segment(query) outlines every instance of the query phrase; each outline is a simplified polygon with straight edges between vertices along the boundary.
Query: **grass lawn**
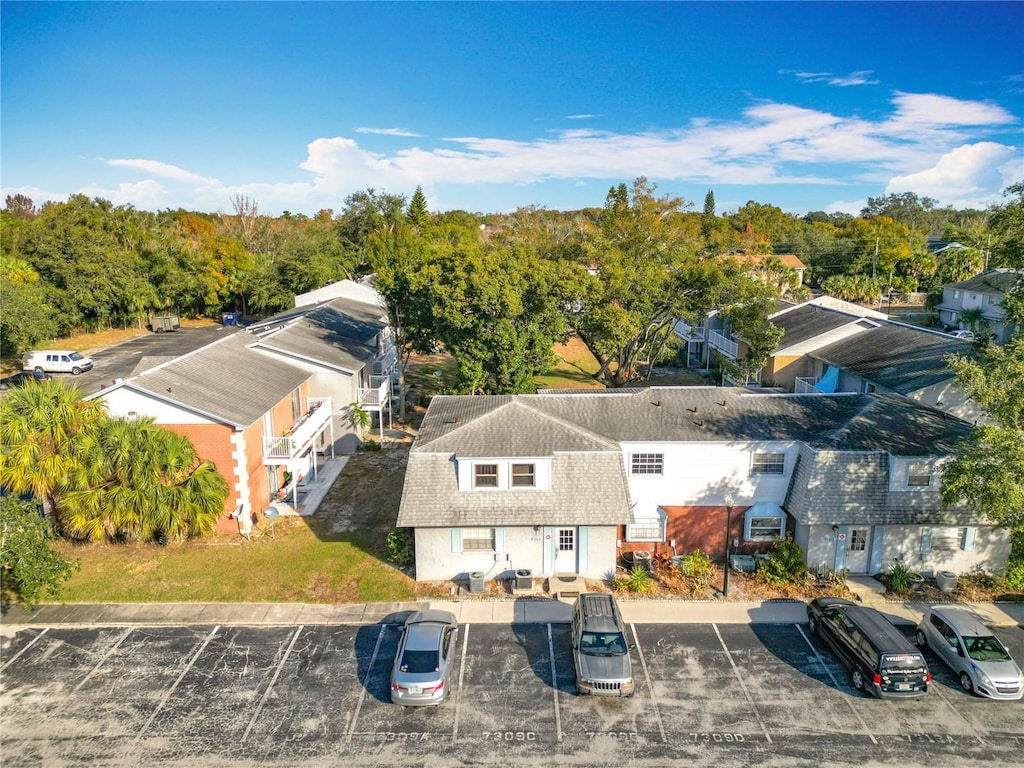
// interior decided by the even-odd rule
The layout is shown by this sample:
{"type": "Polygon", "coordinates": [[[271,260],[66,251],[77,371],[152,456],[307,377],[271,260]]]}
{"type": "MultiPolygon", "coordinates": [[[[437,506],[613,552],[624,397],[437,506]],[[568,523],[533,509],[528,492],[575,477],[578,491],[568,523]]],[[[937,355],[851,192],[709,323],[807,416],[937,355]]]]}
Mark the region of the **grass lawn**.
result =
{"type": "Polygon", "coordinates": [[[247,543],[238,536],[218,536],[202,540],[159,545],[60,544],[62,550],[81,562],[81,569],[52,600],[67,602],[306,602],[331,603],[413,600],[415,586],[412,578],[383,561],[385,535],[394,527],[402,485],[407,448],[399,447],[379,452],[353,455],[314,518],[280,518],[275,525],[276,539],[264,536],[247,543]]]}

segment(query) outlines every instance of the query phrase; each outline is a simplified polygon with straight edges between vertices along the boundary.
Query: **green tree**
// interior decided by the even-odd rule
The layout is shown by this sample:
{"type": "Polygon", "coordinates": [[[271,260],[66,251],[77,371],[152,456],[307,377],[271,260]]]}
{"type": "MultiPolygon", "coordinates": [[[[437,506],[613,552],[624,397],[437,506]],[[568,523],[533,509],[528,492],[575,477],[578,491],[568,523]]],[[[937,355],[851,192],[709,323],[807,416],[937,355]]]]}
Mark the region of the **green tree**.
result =
{"type": "Polygon", "coordinates": [[[3,255],[0,260],[0,349],[4,355],[17,355],[44,339],[56,337],[57,329],[53,308],[48,304],[45,288],[40,282],[38,273],[25,261],[3,255]]]}
{"type": "Polygon", "coordinates": [[[681,212],[688,204],[683,199],[656,195],[656,186],[638,177],[630,190],[623,184],[610,190],[597,229],[583,233],[581,267],[575,278],[580,298],[565,304],[570,324],[601,365],[596,377],[608,386],[619,387],[638,377],[641,364],[655,359],[678,317],[695,317],[713,305],[713,296],[723,277],[716,259],[698,257],[701,238],[681,212]]]}
{"type": "Polygon", "coordinates": [[[430,224],[430,216],[428,211],[426,198],[421,186],[417,186],[415,191],[409,203],[405,216],[407,221],[411,224],[419,231],[423,231],[430,224]]]}
{"type": "Polygon", "coordinates": [[[60,521],[61,499],[70,475],[89,461],[83,449],[85,439],[96,430],[105,416],[99,401],[83,401],[81,390],[54,379],[11,391],[0,402],[0,486],[15,494],[31,494],[42,503],[45,511],[60,521]]]}
{"type": "Polygon", "coordinates": [[[53,532],[52,523],[37,513],[33,504],[21,502],[9,496],[1,496],[0,501],[0,581],[2,592],[2,603],[5,607],[9,602],[21,601],[26,611],[48,594],[55,594],[63,583],[73,575],[79,564],[52,548],[53,532]]]}
{"type": "Polygon", "coordinates": [[[74,537],[95,540],[152,540],[181,539],[207,535],[214,530],[228,492],[228,485],[210,461],[201,461],[187,437],[156,425],[152,419],[109,418],[83,440],[82,453],[90,459],[73,468],[68,479],[68,490],[61,499],[64,527],[74,537]]]}
{"type": "Polygon", "coordinates": [[[1024,180],[1010,185],[1003,194],[1011,199],[1004,205],[999,207],[991,216],[991,226],[996,238],[993,247],[991,266],[1024,269],[1024,180]]]}
{"type": "Polygon", "coordinates": [[[1024,527],[1024,338],[1018,335],[1003,347],[992,345],[982,348],[976,358],[953,356],[949,362],[965,395],[984,408],[995,423],[976,426],[963,450],[943,469],[943,495],[947,504],[964,503],[975,509],[984,511],[989,518],[1000,525],[1017,528],[1024,527]]]}

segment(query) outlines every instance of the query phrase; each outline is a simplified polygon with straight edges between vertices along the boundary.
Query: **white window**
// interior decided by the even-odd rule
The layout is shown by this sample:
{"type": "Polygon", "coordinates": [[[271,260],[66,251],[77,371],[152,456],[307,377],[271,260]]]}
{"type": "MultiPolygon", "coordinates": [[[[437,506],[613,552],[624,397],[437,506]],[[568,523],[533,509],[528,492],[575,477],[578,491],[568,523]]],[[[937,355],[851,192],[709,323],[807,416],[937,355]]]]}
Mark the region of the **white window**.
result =
{"type": "Polygon", "coordinates": [[[631,474],[636,475],[655,474],[659,475],[663,474],[663,467],[664,455],[660,453],[637,453],[631,455],[631,474]]]}
{"type": "Polygon", "coordinates": [[[659,508],[652,516],[638,517],[636,523],[627,525],[626,540],[632,542],[664,542],[666,537],[667,514],[659,508]]]}
{"type": "Polygon", "coordinates": [[[785,470],[785,454],[781,453],[755,453],[752,459],[751,474],[784,474],[785,470]]]}
{"type": "Polygon", "coordinates": [[[520,463],[513,463],[511,471],[511,479],[513,487],[535,487],[536,483],[536,472],[534,464],[520,463]]]}
{"type": "Polygon", "coordinates": [[[961,295],[960,291],[958,290],[954,290],[953,294],[953,298],[956,299],[960,299],[961,295]]]}
{"type": "Polygon", "coordinates": [[[989,305],[997,305],[999,302],[999,296],[990,293],[987,297],[987,301],[989,305]]]}
{"type": "Polygon", "coordinates": [[[931,485],[932,475],[932,469],[928,464],[922,463],[913,463],[908,466],[908,474],[907,485],[911,487],[927,487],[931,485]]]}
{"type": "Polygon", "coordinates": [[[783,538],[785,531],[785,515],[780,512],[778,515],[766,515],[752,508],[753,514],[749,510],[745,517],[745,525],[744,540],[750,542],[772,541],[783,538]]]}
{"type": "Polygon", "coordinates": [[[474,467],[474,488],[496,488],[498,485],[498,468],[497,464],[476,464],[474,467]]]}
{"type": "Polygon", "coordinates": [[[462,528],[462,546],[463,550],[488,551],[495,551],[495,536],[493,528],[462,528]]]}

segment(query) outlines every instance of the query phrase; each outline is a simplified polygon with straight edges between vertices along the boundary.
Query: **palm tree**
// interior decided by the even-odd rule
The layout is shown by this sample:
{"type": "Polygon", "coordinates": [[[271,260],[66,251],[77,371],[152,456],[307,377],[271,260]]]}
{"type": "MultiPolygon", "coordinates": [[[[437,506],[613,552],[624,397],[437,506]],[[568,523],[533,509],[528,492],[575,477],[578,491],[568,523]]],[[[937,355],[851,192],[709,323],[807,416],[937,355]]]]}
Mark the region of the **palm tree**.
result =
{"type": "Polygon", "coordinates": [[[78,388],[54,379],[35,382],[10,392],[0,403],[0,488],[15,494],[31,494],[43,504],[44,511],[59,520],[61,494],[70,474],[82,468],[84,443],[106,416],[99,401],[84,401],[78,388]]]}
{"type": "Polygon", "coordinates": [[[115,418],[107,420],[89,440],[87,450],[91,458],[72,473],[69,479],[70,489],[64,496],[65,526],[73,536],[88,539],[165,540],[169,538],[190,538],[212,533],[228,492],[227,483],[210,461],[201,461],[188,438],[156,425],[153,419],[133,419],[115,418]]]}

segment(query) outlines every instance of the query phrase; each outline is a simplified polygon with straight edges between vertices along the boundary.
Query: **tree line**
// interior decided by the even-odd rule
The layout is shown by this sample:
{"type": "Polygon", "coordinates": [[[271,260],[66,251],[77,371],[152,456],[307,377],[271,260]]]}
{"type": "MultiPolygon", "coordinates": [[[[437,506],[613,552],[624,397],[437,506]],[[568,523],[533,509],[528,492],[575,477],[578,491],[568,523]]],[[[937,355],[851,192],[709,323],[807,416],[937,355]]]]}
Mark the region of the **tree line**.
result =
{"type": "Polygon", "coordinates": [[[149,314],[172,310],[189,317],[218,317],[223,310],[263,316],[292,306],[293,296],[341,279],[373,274],[408,353],[442,346],[459,361],[459,392],[521,392],[550,363],[552,342],[577,333],[599,361],[601,382],[619,387],[666,351],[675,318],[698,320],[708,309],[718,308],[743,336],[753,340],[749,369],[778,341],[766,319],[780,293],[801,297],[794,274],[774,254],[794,253],[809,267],[804,283],[837,297],[857,301],[877,300],[884,290],[937,292],[943,283],[968,278],[989,266],[1024,267],[1021,236],[1024,182],[1007,188],[1007,203],[984,210],[952,210],[910,193],[871,198],[859,217],[815,212],[800,217],[752,200],[734,212],[716,213],[713,190],[707,193],[702,211],[682,198],[658,193],[656,186],[642,178],[610,189],[602,206],[573,211],[526,207],[507,214],[430,213],[421,188],[410,197],[369,189],[347,196],[339,213],[261,215],[257,203],[238,195],[230,213],[149,212],[79,195],[38,208],[24,195],[9,196],[0,215],[0,352],[15,355],[43,340],[87,330],[143,324],[149,314]],[[927,248],[928,237],[955,240],[964,246],[937,255],[927,248]]]}

